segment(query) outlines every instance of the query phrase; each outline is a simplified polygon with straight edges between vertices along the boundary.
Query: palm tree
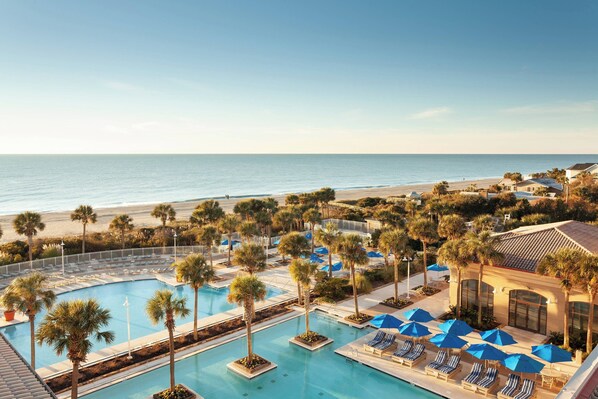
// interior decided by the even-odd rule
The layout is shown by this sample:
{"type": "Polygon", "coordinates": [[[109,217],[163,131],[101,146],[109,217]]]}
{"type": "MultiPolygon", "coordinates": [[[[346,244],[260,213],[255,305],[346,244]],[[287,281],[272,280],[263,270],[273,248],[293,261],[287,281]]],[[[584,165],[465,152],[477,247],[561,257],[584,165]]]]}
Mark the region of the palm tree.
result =
{"type": "Polygon", "coordinates": [[[174,350],[174,340],[175,318],[180,317],[185,317],[191,312],[186,306],[186,298],[176,298],[173,292],[167,289],[157,290],[154,294],[148,301],[146,305],[146,312],[151,322],[155,325],[162,321],[167,329],[169,337],[170,374],[170,391],[174,393],[175,385],[175,373],[174,350]]]}
{"type": "Polygon", "coordinates": [[[79,365],[85,361],[92,348],[92,342],[90,338],[110,344],[114,339],[114,333],[110,331],[102,331],[103,327],[108,326],[111,318],[109,309],[103,309],[95,299],[75,299],[58,303],[44,318],[37,331],[36,339],[39,344],[47,344],[53,347],[59,356],[65,352],[67,357],[73,364],[72,378],[71,399],[77,399],[78,393],[79,365]]]}
{"type": "Polygon", "coordinates": [[[481,302],[482,294],[482,287],[484,266],[489,265],[493,266],[499,264],[505,257],[495,249],[499,241],[498,237],[492,235],[491,232],[486,230],[478,234],[472,233],[467,236],[467,243],[473,257],[479,264],[479,270],[477,291],[476,298],[478,306],[477,319],[478,326],[480,326],[482,322],[482,306],[481,302]]]}
{"type": "Polygon", "coordinates": [[[579,269],[586,254],[580,250],[567,248],[562,248],[553,253],[545,255],[538,265],[536,272],[542,275],[554,277],[560,279],[561,283],[561,288],[565,297],[565,310],[563,313],[564,347],[569,349],[569,296],[576,280],[578,279],[579,269]]]}
{"type": "Polygon", "coordinates": [[[476,232],[488,231],[492,232],[494,230],[495,224],[494,219],[491,215],[487,214],[483,214],[476,217],[473,221],[473,227],[476,232]]]}
{"type": "MultiPolygon", "coordinates": [[[[289,256],[294,259],[298,259],[300,257],[309,255],[309,243],[303,234],[297,232],[293,232],[285,235],[281,238],[278,247],[278,252],[283,256],[289,256]]],[[[297,282],[298,302],[300,306],[302,302],[301,288],[301,284],[297,282]]]]}
{"type": "Polygon", "coordinates": [[[212,249],[215,242],[220,242],[221,238],[221,234],[215,226],[211,225],[206,225],[201,228],[198,233],[197,238],[198,242],[207,247],[210,261],[210,266],[213,267],[213,262],[212,249]]]}
{"type": "Polygon", "coordinates": [[[218,222],[225,214],[223,210],[220,206],[218,201],[212,200],[207,200],[202,202],[196,207],[191,216],[190,219],[191,224],[202,226],[206,224],[214,224],[218,222]]]}
{"type": "Polygon", "coordinates": [[[274,215],[274,220],[282,229],[284,233],[290,232],[295,219],[295,213],[288,209],[282,209],[274,215]]]}
{"type": "Polygon", "coordinates": [[[42,221],[42,218],[40,214],[35,212],[26,211],[16,216],[13,222],[13,226],[17,234],[27,236],[28,246],[29,261],[32,262],[33,236],[37,235],[38,231],[42,231],[45,229],[45,225],[42,221]]]}
{"type": "Polygon", "coordinates": [[[465,224],[465,220],[460,216],[455,214],[443,216],[438,226],[438,232],[440,236],[453,240],[457,239],[461,237],[466,233],[467,229],[465,224]]]}
{"type": "Polygon", "coordinates": [[[323,229],[319,229],[316,233],[316,237],[317,241],[321,244],[328,250],[329,266],[328,274],[329,278],[332,278],[332,255],[335,250],[340,237],[340,233],[337,226],[333,223],[328,222],[323,229]]]}
{"type": "Polygon", "coordinates": [[[306,260],[294,259],[291,263],[289,270],[292,279],[297,283],[302,285],[304,296],[305,316],[306,330],[306,334],[310,332],[309,325],[310,296],[310,289],[311,279],[315,274],[317,270],[317,265],[311,262],[306,260]]]}
{"type": "Polygon", "coordinates": [[[230,265],[231,261],[232,237],[233,234],[236,230],[239,224],[239,220],[237,216],[233,214],[226,214],[219,222],[219,227],[222,232],[227,236],[228,241],[227,260],[227,264],[230,265]]]}
{"type": "Polygon", "coordinates": [[[589,355],[593,348],[593,333],[594,307],[593,303],[598,292],[598,256],[594,255],[586,255],[583,260],[580,267],[579,272],[576,276],[578,286],[585,288],[587,293],[589,306],[588,319],[586,343],[586,351],[589,355]]]}
{"type": "Polygon", "coordinates": [[[35,272],[25,276],[18,277],[12,281],[5,291],[2,297],[2,302],[6,308],[18,310],[28,317],[30,326],[31,366],[35,370],[35,316],[44,309],[50,309],[53,305],[56,298],[55,294],[48,286],[48,277],[41,273],[35,272]]]}
{"type": "Polygon", "coordinates": [[[194,340],[198,340],[197,322],[198,318],[198,291],[205,284],[214,280],[215,274],[214,270],[211,265],[208,265],[204,257],[199,254],[190,254],[184,259],[172,265],[175,269],[177,279],[189,285],[194,292],[194,317],[193,332],[194,340]]]}
{"type": "Polygon", "coordinates": [[[81,205],[71,213],[71,221],[79,221],[83,224],[82,247],[82,253],[85,254],[86,232],[86,228],[87,224],[91,224],[96,223],[97,219],[97,215],[94,211],[92,207],[88,205],[81,205]]]}
{"type": "Polygon", "coordinates": [[[320,223],[322,219],[319,211],[315,208],[311,208],[303,213],[303,221],[310,223],[311,239],[311,251],[313,254],[314,250],[315,230],[315,224],[320,223]]]}
{"type": "Polygon", "coordinates": [[[233,264],[241,266],[243,270],[251,276],[266,269],[266,253],[261,245],[250,243],[246,243],[236,250],[235,251],[235,255],[233,259],[233,264]]]}
{"type": "Polygon", "coordinates": [[[345,268],[349,267],[353,290],[355,312],[354,316],[355,320],[360,320],[360,315],[358,306],[357,291],[357,287],[355,275],[355,265],[366,265],[369,261],[366,251],[363,247],[362,238],[356,234],[346,234],[340,239],[337,250],[345,268]]]}
{"type": "Polygon", "coordinates": [[[228,302],[237,304],[244,307],[244,319],[246,324],[247,338],[247,359],[249,363],[253,360],[253,355],[252,334],[251,330],[254,313],[254,302],[264,300],[267,292],[265,284],[258,279],[257,276],[249,275],[251,276],[237,276],[232,282],[230,286],[230,291],[228,295],[228,302]]]}
{"type": "Polygon", "coordinates": [[[438,242],[439,238],[436,224],[432,221],[421,217],[412,220],[408,225],[408,229],[410,237],[421,242],[423,247],[424,279],[424,287],[427,287],[428,278],[427,277],[427,245],[438,242]]]}
{"type": "Polygon", "coordinates": [[[327,216],[329,217],[329,204],[330,202],[335,200],[335,190],[329,187],[324,187],[322,188],[316,192],[317,194],[318,203],[319,203],[321,208],[325,208],[327,216]]]}
{"type": "Polygon", "coordinates": [[[380,236],[379,241],[379,245],[381,244],[385,251],[392,252],[394,256],[393,268],[394,270],[394,299],[395,303],[398,303],[398,294],[399,272],[399,262],[401,261],[401,257],[407,249],[408,241],[409,239],[407,233],[402,229],[385,230],[380,236]]]}
{"type": "Polygon", "coordinates": [[[252,221],[244,221],[238,225],[238,232],[242,239],[242,243],[247,243],[251,238],[259,234],[259,230],[256,223],[252,221]]]}
{"type": "Polygon", "coordinates": [[[432,191],[434,195],[439,196],[446,195],[448,192],[449,185],[447,181],[442,181],[438,183],[436,183],[433,187],[433,191],[432,191]]]}
{"type": "Polygon", "coordinates": [[[176,212],[173,207],[169,204],[160,204],[155,207],[151,213],[151,216],[160,220],[162,225],[163,245],[165,248],[167,239],[166,236],[166,224],[168,221],[173,222],[176,218],[176,212]]]}
{"type": "Polygon", "coordinates": [[[134,227],[132,221],[134,220],[130,216],[125,214],[121,214],[116,216],[109,225],[109,229],[119,232],[121,236],[122,248],[125,249],[125,235],[127,231],[131,231],[134,227]]]}
{"type": "Polygon", "coordinates": [[[461,281],[462,271],[468,266],[471,256],[469,249],[463,239],[456,239],[445,242],[438,251],[438,260],[443,263],[445,263],[454,268],[457,275],[457,295],[456,314],[456,318],[459,319],[461,315],[461,281]]]}

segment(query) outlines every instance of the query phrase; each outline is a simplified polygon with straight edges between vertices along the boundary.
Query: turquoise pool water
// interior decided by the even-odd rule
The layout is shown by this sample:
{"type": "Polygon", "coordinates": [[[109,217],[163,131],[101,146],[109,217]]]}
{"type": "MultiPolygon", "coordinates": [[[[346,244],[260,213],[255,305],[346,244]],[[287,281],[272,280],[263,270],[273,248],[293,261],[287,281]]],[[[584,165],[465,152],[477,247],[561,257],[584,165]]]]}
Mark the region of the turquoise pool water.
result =
{"type": "MultiPolygon", "coordinates": [[[[359,330],[342,324],[324,315],[313,313],[311,320],[311,328],[332,338],[335,342],[313,353],[289,343],[288,339],[304,330],[304,317],[296,318],[261,331],[254,335],[255,352],[278,364],[276,369],[250,380],[240,377],[226,368],[226,364],[246,354],[246,340],[242,338],[176,362],[176,382],[185,384],[207,399],[251,398],[256,399],[295,399],[330,398],[347,399],[351,398],[378,399],[432,399],[438,396],[336,354],[334,350],[366,334],[371,330],[359,330]]],[[[88,399],[145,399],[152,394],[168,387],[170,369],[166,366],[114,385],[83,398],[88,399]]]]}
{"type": "MultiPolygon", "coordinates": [[[[103,307],[110,309],[112,317],[110,325],[107,329],[115,332],[115,340],[112,345],[127,342],[126,310],[123,304],[127,296],[130,304],[131,338],[135,339],[164,329],[163,324],[152,325],[145,313],[145,304],[157,289],[171,288],[180,296],[186,296],[188,307],[193,309],[193,292],[189,287],[185,286],[174,288],[157,280],[141,280],[109,284],[86,288],[58,295],[58,300],[95,298],[100,301],[103,307]]],[[[238,305],[227,303],[228,289],[216,289],[204,286],[199,293],[199,302],[198,317],[201,318],[229,310],[238,305]]],[[[30,360],[30,340],[29,323],[22,323],[0,329],[26,360],[30,360]]],[[[59,357],[53,351],[51,347],[38,345],[36,351],[36,368],[44,367],[66,359],[64,355],[59,357]]],[[[267,297],[279,295],[284,291],[269,286],[267,297]]],[[[192,314],[187,317],[176,321],[179,326],[185,323],[194,321],[192,314]]],[[[46,312],[36,315],[36,324],[40,323],[46,312]]],[[[106,345],[98,343],[94,345],[94,352],[107,346],[106,345]]]]}

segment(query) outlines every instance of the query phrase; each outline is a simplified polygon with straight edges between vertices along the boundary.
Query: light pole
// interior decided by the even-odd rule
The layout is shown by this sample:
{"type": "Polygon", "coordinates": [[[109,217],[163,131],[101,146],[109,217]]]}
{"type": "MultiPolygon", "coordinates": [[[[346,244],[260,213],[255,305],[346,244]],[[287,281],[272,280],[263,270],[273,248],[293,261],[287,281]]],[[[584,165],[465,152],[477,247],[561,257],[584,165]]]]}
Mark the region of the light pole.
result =
{"type": "Polygon", "coordinates": [[[408,263],[407,278],[407,299],[410,299],[410,262],[414,260],[415,259],[415,255],[414,257],[410,257],[404,256],[402,260],[403,262],[407,262],[408,263]]]}
{"type": "Polygon", "coordinates": [[[177,234],[175,229],[174,234],[174,257],[175,263],[177,260],[177,250],[176,252],[177,246],[177,234]]]}
{"type": "Polygon", "coordinates": [[[123,305],[126,309],[127,328],[128,342],[128,354],[127,359],[130,360],[132,359],[131,352],[131,344],[130,323],[130,314],[129,310],[130,304],[129,306],[128,296],[127,296],[123,305]]]}
{"type": "Polygon", "coordinates": [[[61,252],[62,268],[62,272],[63,276],[65,275],[65,271],[64,254],[64,247],[65,245],[63,240],[62,240],[60,245],[61,247],[61,252]]]}

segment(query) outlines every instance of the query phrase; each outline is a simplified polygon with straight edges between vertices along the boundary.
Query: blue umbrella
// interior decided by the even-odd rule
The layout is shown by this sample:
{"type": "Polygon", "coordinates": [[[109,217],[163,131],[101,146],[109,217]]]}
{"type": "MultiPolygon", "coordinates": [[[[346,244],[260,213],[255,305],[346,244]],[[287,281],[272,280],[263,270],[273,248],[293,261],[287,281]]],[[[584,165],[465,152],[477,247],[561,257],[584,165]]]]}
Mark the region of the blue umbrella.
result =
{"type": "Polygon", "coordinates": [[[543,345],[532,346],[532,354],[550,363],[567,362],[572,360],[572,355],[570,352],[560,348],[560,347],[550,344],[545,344],[543,345]]]}
{"type": "Polygon", "coordinates": [[[399,328],[403,324],[400,320],[393,316],[388,314],[380,314],[373,318],[370,322],[372,325],[378,328],[399,328]]]}
{"type": "Polygon", "coordinates": [[[315,250],[314,252],[321,255],[325,255],[329,254],[329,252],[327,248],[324,247],[320,247],[316,249],[315,250]]]}
{"type": "Polygon", "coordinates": [[[501,362],[504,366],[511,370],[516,372],[527,373],[538,373],[544,368],[544,364],[535,360],[528,356],[524,354],[512,354],[506,356],[501,362]]]}
{"type": "Polygon", "coordinates": [[[415,309],[410,310],[403,313],[405,316],[409,321],[424,322],[428,322],[434,320],[434,317],[430,315],[430,313],[423,309],[419,308],[415,308],[415,309]]]}
{"type": "Polygon", "coordinates": [[[451,319],[446,321],[438,326],[444,333],[448,333],[453,334],[459,336],[463,336],[467,335],[473,331],[473,328],[469,326],[466,322],[459,320],[455,319],[451,319]]]}
{"type": "Polygon", "coordinates": [[[434,264],[427,266],[427,270],[430,271],[442,272],[443,271],[448,271],[449,269],[447,266],[441,265],[437,264],[434,264]]]}
{"type": "Polygon", "coordinates": [[[276,240],[273,242],[273,246],[274,244],[275,246],[280,244],[280,238],[276,240]]]}
{"type": "MultiPolygon", "coordinates": [[[[338,271],[342,269],[342,264],[341,262],[337,262],[332,265],[332,270],[333,272],[338,271]]],[[[320,269],[320,270],[325,271],[329,271],[329,265],[325,265],[325,266],[320,269]]]]}
{"type": "Polygon", "coordinates": [[[411,322],[402,325],[399,329],[399,332],[403,335],[414,337],[421,337],[426,336],[431,334],[427,327],[423,325],[416,322],[411,322]]]}
{"type": "MultiPolygon", "coordinates": [[[[230,245],[229,244],[229,243],[228,239],[224,239],[226,240],[221,241],[221,245],[224,246],[230,245]]],[[[236,240],[232,240],[232,244],[233,246],[240,243],[240,241],[236,240]]]]}
{"type": "Polygon", "coordinates": [[[482,344],[472,344],[466,351],[475,357],[481,360],[503,360],[507,356],[504,352],[489,344],[484,343],[482,344]]]}
{"type": "Polygon", "coordinates": [[[446,334],[437,334],[429,340],[435,345],[440,348],[453,348],[458,349],[463,347],[467,342],[456,335],[450,334],[444,333],[446,334]]]}
{"type": "Polygon", "coordinates": [[[490,330],[479,333],[481,337],[484,341],[503,346],[505,345],[509,345],[517,343],[511,335],[499,329],[493,329],[495,330],[490,330]]]}
{"type": "Polygon", "coordinates": [[[310,262],[315,263],[323,263],[324,261],[317,256],[318,255],[312,254],[310,256],[310,262]]]}
{"type": "Polygon", "coordinates": [[[309,240],[311,240],[312,236],[311,232],[307,232],[305,235],[305,238],[309,240]]]}
{"type": "Polygon", "coordinates": [[[373,251],[370,251],[366,253],[369,258],[383,258],[384,256],[379,252],[373,251]]]}

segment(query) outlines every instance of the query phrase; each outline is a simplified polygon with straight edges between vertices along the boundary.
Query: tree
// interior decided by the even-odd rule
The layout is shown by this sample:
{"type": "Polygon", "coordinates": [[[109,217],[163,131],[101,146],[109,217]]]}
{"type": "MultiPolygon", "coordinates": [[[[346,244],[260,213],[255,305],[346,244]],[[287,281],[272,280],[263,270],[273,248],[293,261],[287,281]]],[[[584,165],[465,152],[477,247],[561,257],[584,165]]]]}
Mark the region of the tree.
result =
{"type": "Polygon", "coordinates": [[[295,214],[289,209],[282,209],[274,215],[274,222],[281,227],[284,233],[290,232],[293,223],[295,219],[295,214]]]}
{"type": "Polygon", "coordinates": [[[209,256],[210,263],[210,267],[213,267],[213,263],[212,248],[216,242],[220,242],[221,238],[221,234],[215,226],[211,225],[206,225],[201,227],[198,233],[197,238],[198,242],[203,245],[207,247],[209,256]]]}
{"type": "Polygon", "coordinates": [[[514,182],[513,188],[514,186],[514,191],[517,191],[517,184],[523,181],[523,178],[521,173],[517,172],[506,172],[503,176],[503,178],[508,179],[509,179],[514,182]]]}
{"type": "Polygon", "coordinates": [[[331,279],[332,277],[332,255],[335,250],[340,238],[340,233],[337,226],[333,223],[328,222],[323,229],[319,229],[316,233],[316,238],[318,242],[322,245],[328,250],[329,266],[328,274],[331,279]]]}
{"type": "Polygon", "coordinates": [[[479,234],[471,233],[466,240],[473,258],[479,263],[479,270],[476,300],[478,305],[477,320],[478,326],[480,326],[482,322],[482,307],[481,303],[484,266],[489,265],[493,266],[499,264],[505,257],[495,249],[499,241],[498,237],[494,236],[488,231],[483,231],[479,234]]]}
{"type": "Polygon", "coordinates": [[[114,341],[114,332],[101,330],[108,325],[111,318],[109,310],[102,308],[96,299],[75,299],[58,303],[44,318],[37,331],[36,339],[39,344],[51,345],[59,356],[66,352],[66,356],[73,364],[72,377],[71,399],[77,399],[78,395],[79,365],[85,361],[92,348],[93,343],[90,338],[94,338],[95,341],[104,341],[107,345],[114,341]]]}
{"type": "Polygon", "coordinates": [[[593,348],[593,325],[592,321],[594,320],[594,301],[598,292],[598,255],[586,255],[582,261],[579,271],[575,276],[576,278],[576,285],[586,290],[588,297],[589,310],[588,315],[588,320],[586,342],[586,351],[589,355],[593,348]]]}
{"type": "Polygon", "coordinates": [[[225,214],[223,210],[220,206],[218,201],[212,200],[207,200],[200,203],[195,209],[192,214],[190,218],[190,223],[197,226],[202,226],[208,224],[216,224],[225,214]]]}
{"type": "Polygon", "coordinates": [[[311,252],[313,253],[314,249],[315,231],[315,224],[320,223],[322,219],[319,211],[315,208],[311,208],[303,213],[303,220],[308,223],[310,223],[311,239],[311,252]]]}
{"type": "Polygon", "coordinates": [[[419,240],[422,244],[423,248],[424,278],[424,287],[427,287],[428,278],[427,275],[427,246],[436,242],[438,242],[439,238],[436,224],[432,221],[421,217],[412,220],[409,224],[408,227],[409,234],[412,239],[419,240]]]}
{"type": "Polygon", "coordinates": [[[404,229],[394,229],[382,232],[379,239],[379,243],[388,253],[392,252],[394,260],[393,264],[394,274],[394,299],[395,303],[398,303],[398,294],[399,272],[399,263],[407,249],[409,238],[404,229]]]}
{"type": "Polygon", "coordinates": [[[16,216],[13,222],[13,226],[17,234],[27,236],[28,246],[29,261],[31,262],[33,257],[33,236],[37,235],[38,231],[42,231],[45,229],[45,225],[42,221],[42,218],[40,214],[35,212],[26,211],[16,216]]]}
{"type": "Polygon", "coordinates": [[[374,212],[374,218],[381,222],[382,227],[404,227],[405,224],[403,215],[399,213],[389,209],[382,209],[374,212]]]}
{"type": "Polygon", "coordinates": [[[130,216],[125,214],[121,214],[116,216],[109,225],[109,229],[119,232],[121,237],[122,248],[125,249],[125,236],[126,232],[133,230],[134,226],[132,222],[133,220],[130,216]]]}
{"type": "Polygon", "coordinates": [[[446,195],[448,192],[449,185],[447,181],[442,181],[440,182],[435,184],[432,191],[434,195],[439,196],[446,195]]]}
{"type": "Polygon", "coordinates": [[[257,244],[249,243],[245,243],[235,251],[235,255],[233,259],[233,264],[241,266],[244,271],[250,275],[254,275],[254,274],[265,270],[267,265],[266,262],[267,257],[263,247],[257,244]]]}
{"type": "Polygon", "coordinates": [[[355,265],[367,265],[369,261],[366,251],[363,247],[362,238],[356,234],[347,234],[342,236],[341,240],[339,242],[337,250],[345,268],[349,268],[352,284],[355,312],[354,316],[355,320],[360,320],[361,316],[359,312],[357,294],[357,287],[355,275],[355,265]]]}
{"type": "Polygon", "coordinates": [[[214,280],[215,274],[214,270],[211,265],[208,265],[204,257],[199,254],[190,254],[184,259],[172,265],[175,269],[177,279],[189,285],[194,292],[194,313],[193,332],[194,340],[198,340],[197,322],[198,318],[198,292],[205,284],[214,280]]]}
{"type": "MultiPolygon", "coordinates": [[[[310,246],[308,241],[303,234],[297,232],[293,232],[285,235],[281,238],[278,247],[278,252],[283,256],[289,256],[294,259],[298,259],[300,257],[309,255],[309,250],[310,246]]],[[[297,286],[298,296],[298,302],[300,306],[302,302],[301,286],[298,282],[297,286]]]]}
{"type": "Polygon", "coordinates": [[[456,318],[459,319],[461,315],[461,279],[462,271],[468,266],[471,256],[467,246],[463,239],[453,239],[444,243],[438,251],[438,258],[439,262],[445,263],[454,269],[457,275],[457,295],[456,314],[456,318]]]}
{"type": "Polygon", "coordinates": [[[329,217],[329,203],[335,200],[335,190],[329,187],[324,187],[322,188],[316,192],[317,196],[318,202],[321,208],[325,208],[327,216],[329,217]]]}
{"type": "Polygon", "coordinates": [[[50,309],[53,305],[56,298],[55,294],[48,286],[48,277],[41,273],[35,272],[28,275],[15,278],[6,289],[2,297],[2,302],[5,307],[9,309],[14,309],[26,315],[29,319],[30,329],[31,368],[35,369],[35,318],[38,313],[44,309],[50,309]]]}
{"type": "Polygon", "coordinates": [[[239,224],[239,220],[236,215],[232,214],[226,214],[219,222],[219,227],[221,231],[226,235],[228,240],[227,259],[227,264],[231,265],[231,260],[232,238],[233,234],[236,230],[239,224]]]}
{"type": "Polygon", "coordinates": [[[92,224],[96,223],[97,219],[97,215],[94,211],[92,207],[88,205],[80,205],[76,210],[71,213],[71,221],[79,221],[83,224],[82,247],[82,253],[85,254],[86,234],[86,228],[87,224],[92,224]]]}
{"type": "Polygon", "coordinates": [[[549,192],[548,188],[543,186],[536,189],[535,188],[534,195],[537,196],[543,197],[548,196],[549,192]]]}
{"type": "Polygon", "coordinates": [[[473,221],[473,227],[475,231],[479,233],[484,231],[488,231],[493,232],[495,226],[494,219],[491,215],[487,214],[483,214],[476,217],[473,221]]]}
{"type": "Polygon", "coordinates": [[[562,185],[564,194],[565,194],[565,201],[567,204],[569,197],[569,185],[570,181],[565,174],[565,172],[554,177],[556,181],[562,185]]]}
{"type": "Polygon", "coordinates": [[[151,211],[151,216],[160,220],[162,229],[163,241],[163,245],[165,248],[167,239],[166,236],[166,225],[168,221],[173,222],[176,218],[176,212],[173,207],[169,204],[159,204],[151,211]]]}
{"type": "Polygon", "coordinates": [[[461,237],[466,233],[467,229],[465,221],[460,215],[452,214],[442,217],[438,226],[438,232],[440,236],[453,240],[457,239],[461,237]]]}
{"type": "Polygon", "coordinates": [[[301,284],[305,298],[304,299],[305,314],[306,334],[310,332],[309,323],[310,297],[310,289],[311,279],[315,274],[317,270],[317,265],[307,260],[295,259],[291,262],[289,270],[291,277],[296,283],[301,284]]]}
{"type": "Polygon", "coordinates": [[[251,221],[245,221],[241,223],[240,223],[237,228],[243,242],[246,243],[253,237],[259,234],[259,230],[255,222],[251,221]]]}
{"type": "Polygon", "coordinates": [[[174,392],[175,386],[175,372],[174,349],[174,340],[175,318],[180,317],[185,317],[189,315],[190,311],[186,306],[186,298],[177,298],[172,291],[166,289],[161,290],[157,290],[154,294],[148,301],[146,305],[146,312],[151,322],[155,325],[162,321],[168,331],[169,339],[170,371],[170,392],[174,392]]]}
{"type": "Polygon", "coordinates": [[[541,275],[550,276],[559,279],[561,284],[561,288],[565,297],[565,310],[563,313],[564,347],[569,349],[569,296],[575,282],[578,278],[579,269],[586,254],[580,250],[567,248],[561,248],[555,252],[545,255],[543,259],[539,262],[536,272],[541,275]]]}
{"type": "Polygon", "coordinates": [[[228,301],[231,303],[236,303],[244,308],[244,319],[246,324],[247,338],[247,359],[250,364],[253,359],[253,340],[251,327],[254,313],[254,301],[261,301],[265,299],[267,292],[265,284],[258,279],[257,276],[249,275],[251,276],[237,276],[232,282],[230,286],[230,291],[228,295],[228,301]]]}

